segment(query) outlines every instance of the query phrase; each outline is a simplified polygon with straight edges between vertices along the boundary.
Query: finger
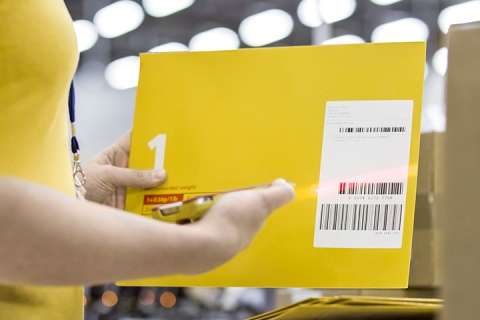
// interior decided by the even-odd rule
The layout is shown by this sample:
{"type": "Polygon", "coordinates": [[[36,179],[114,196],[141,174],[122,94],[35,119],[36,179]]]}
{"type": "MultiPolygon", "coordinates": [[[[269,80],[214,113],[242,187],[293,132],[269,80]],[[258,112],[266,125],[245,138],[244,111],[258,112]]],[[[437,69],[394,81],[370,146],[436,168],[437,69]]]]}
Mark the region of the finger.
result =
{"type": "Polygon", "coordinates": [[[159,185],[165,183],[167,176],[165,170],[137,170],[117,167],[111,166],[108,171],[108,178],[110,183],[116,187],[122,187],[145,188],[151,188],[159,185]]]}
{"type": "Polygon", "coordinates": [[[123,136],[119,138],[115,144],[117,145],[123,150],[128,153],[130,151],[131,137],[131,131],[126,132],[123,136]]]}
{"type": "Polygon", "coordinates": [[[246,190],[230,193],[223,196],[210,209],[203,218],[193,223],[192,225],[200,228],[215,238],[222,239],[225,249],[227,260],[246,248],[251,242],[253,238],[260,230],[271,213],[282,206],[292,201],[295,197],[295,193],[292,186],[284,180],[278,179],[269,188],[261,190],[246,190]]]}
{"type": "Polygon", "coordinates": [[[293,186],[287,182],[283,179],[276,179],[269,188],[262,190],[258,191],[262,198],[263,204],[266,208],[267,212],[269,213],[292,201],[295,197],[295,192],[293,186]]]}
{"type": "Polygon", "coordinates": [[[222,212],[227,211],[231,212],[240,210],[242,213],[240,216],[246,215],[243,212],[253,213],[248,215],[263,220],[275,210],[292,201],[295,196],[295,192],[292,186],[283,179],[278,179],[273,182],[269,188],[261,190],[246,190],[229,193],[221,197],[216,204],[214,204],[207,214],[215,211],[222,212]]]}

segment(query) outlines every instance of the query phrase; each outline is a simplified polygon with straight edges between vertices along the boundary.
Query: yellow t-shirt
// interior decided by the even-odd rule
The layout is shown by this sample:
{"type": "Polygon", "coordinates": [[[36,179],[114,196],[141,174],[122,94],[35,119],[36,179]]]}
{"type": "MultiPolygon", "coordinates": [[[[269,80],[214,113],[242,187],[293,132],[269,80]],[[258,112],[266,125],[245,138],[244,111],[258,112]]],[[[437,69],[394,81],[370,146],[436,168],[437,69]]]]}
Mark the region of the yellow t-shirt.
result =
{"type": "MultiPolygon", "coordinates": [[[[68,136],[67,107],[68,89],[78,61],[78,51],[71,18],[62,0],[0,0],[0,176],[12,176],[39,183],[67,194],[74,196],[71,173],[68,136]]],[[[83,319],[83,287],[41,287],[0,285],[0,319],[46,319],[50,320],[83,319]]],[[[41,210],[35,213],[35,219],[41,219],[41,210]]]]}

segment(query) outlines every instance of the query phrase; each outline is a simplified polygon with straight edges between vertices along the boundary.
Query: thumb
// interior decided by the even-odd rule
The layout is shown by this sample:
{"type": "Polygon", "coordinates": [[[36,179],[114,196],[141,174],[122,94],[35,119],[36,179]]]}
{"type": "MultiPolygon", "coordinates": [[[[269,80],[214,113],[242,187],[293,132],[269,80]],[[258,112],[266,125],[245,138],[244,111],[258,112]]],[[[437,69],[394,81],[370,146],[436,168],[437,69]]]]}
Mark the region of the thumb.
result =
{"type": "Polygon", "coordinates": [[[292,201],[295,197],[295,192],[293,186],[284,179],[278,179],[273,182],[269,188],[258,191],[263,195],[264,204],[269,212],[273,211],[286,204],[292,201]]]}
{"type": "Polygon", "coordinates": [[[137,170],[125,168],[115,167],[110,167],[108,176],[109,176],[110,183],[117,187],[147,188],[151,188],[159,185],[165,182],[167,177],[165,170],[137,170]]]}

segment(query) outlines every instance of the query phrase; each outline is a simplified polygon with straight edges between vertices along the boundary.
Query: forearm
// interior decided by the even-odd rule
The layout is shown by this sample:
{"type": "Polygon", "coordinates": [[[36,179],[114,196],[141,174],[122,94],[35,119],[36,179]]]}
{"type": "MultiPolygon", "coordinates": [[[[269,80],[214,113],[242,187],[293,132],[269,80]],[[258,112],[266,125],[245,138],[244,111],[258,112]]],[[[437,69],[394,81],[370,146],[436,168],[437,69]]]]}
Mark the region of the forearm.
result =
{"type": "Polygon", "coordinates": [[[217,242],[194,226],[181,226],[162,223],[89,202],[81,202],[40,186],[14,179],[0,178],[0,283],[20,283],[54,285],[85,284],[97,284],[118,280],[203,271],[213,267],[225,259],[221,248],[210,247],[217,242]]]}

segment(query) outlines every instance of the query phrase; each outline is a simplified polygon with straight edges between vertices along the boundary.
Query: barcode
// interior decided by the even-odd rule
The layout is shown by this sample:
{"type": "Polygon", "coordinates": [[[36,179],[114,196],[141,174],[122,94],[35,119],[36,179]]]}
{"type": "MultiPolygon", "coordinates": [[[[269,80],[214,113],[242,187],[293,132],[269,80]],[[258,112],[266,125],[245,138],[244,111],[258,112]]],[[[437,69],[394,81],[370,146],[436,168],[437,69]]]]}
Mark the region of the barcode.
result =
{"type": "Polygon", "coordinates": [[[396,195],[403,194],[404,188],[404,182],[380,182],[376,183],[368,182],[340,182],[339,185],[338,194],[353,194],[360,195],[358,194],[381,195],[396,195]]]}
{"type": "Polygon", "coordinates": [[[355,231],[359,230],[380,231],[396,231],[400,230],[401,226],[403,208],[403,204],[322,204],[320,210],[320,217],[319,230],[351,230],[355,231]]]}
{"type": "Polygon", "coordinates": [[[344,133],[352,133],[361,132],[359,133],[366,132],[387,132],[385,133],[394,132],[404,132],[406,131],[406,127],[341,127],[340,129],[339,127],[339,132],[344,133]]]}

